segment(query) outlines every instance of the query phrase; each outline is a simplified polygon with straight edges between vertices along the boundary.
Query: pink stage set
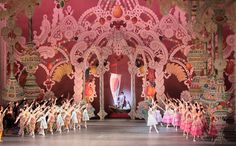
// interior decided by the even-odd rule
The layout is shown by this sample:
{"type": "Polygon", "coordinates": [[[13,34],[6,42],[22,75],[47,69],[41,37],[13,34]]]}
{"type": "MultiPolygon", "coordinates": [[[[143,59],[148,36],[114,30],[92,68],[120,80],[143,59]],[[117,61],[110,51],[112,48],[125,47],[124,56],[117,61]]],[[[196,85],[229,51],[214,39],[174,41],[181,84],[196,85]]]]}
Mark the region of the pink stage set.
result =
{"type": "MultiPolygon", "coordinates": [[[[150,128],[158,123],[150,123],[153,107],[158,108],[163,116],[162,122],[168,126],[181,127],[180,120],[184,112],[181,114],[182,106],[186,108],[185,114],[188,115],[188,108],[192,106],[191,110],[203,110],[207,125],[214,121],[217,134],[211,129],[213,134],[221,143],[224,139],[223,129],[227,126],[226,119],[235,119],[235,109],[236,105],[235,98],[235,51],[236,43],[235,39],[236,23],[235,16],[236,2],[232,0],[224,0],[220,1],[212,0],[206,1],[196,0],[87,0],[0,0],[0,28],[1,32],[0,41],[0,74],[1,104],[10,107],[13,102],[28,100],[29,103],[34,102],[53,101],[52,106],[61,106],[67,109],[71,108],[71,114],[81,108],[82,120],[87,113],[90,118],[103,120],[115,118],[138,119],[144,119],[148,121],[150,128]],[[179,121],[171,122],[167,114],[175,114],[177,110],[180,114],[179,121]],[[74,103],[69,107],[70,101],[74,103]]],[[[182,129],[187,136],[191,132],[194,137],[202,134],[195,130],[186,128],[187,122],[182,129]]],[[[185,122],[188,120],[188,116],[184,116],[185,122]]],[[[3,109],[1,115],[5,114],[3,109]]]]}

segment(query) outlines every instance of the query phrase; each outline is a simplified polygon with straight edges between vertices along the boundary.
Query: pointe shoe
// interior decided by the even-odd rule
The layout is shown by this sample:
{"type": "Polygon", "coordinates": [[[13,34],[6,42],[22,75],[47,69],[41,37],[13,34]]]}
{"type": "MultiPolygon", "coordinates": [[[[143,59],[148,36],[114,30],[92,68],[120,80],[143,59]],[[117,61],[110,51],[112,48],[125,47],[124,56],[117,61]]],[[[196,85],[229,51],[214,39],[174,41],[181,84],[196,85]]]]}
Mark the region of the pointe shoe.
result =
{"type": "Polygon", "coordinates": [[[193,142],[196,142],[196,139],[193,139],[193,142]]]}
{"type": "Polygon", "coordinates": [[[156,133],[159,134],[159,131],[157,129],[156,133]]]}

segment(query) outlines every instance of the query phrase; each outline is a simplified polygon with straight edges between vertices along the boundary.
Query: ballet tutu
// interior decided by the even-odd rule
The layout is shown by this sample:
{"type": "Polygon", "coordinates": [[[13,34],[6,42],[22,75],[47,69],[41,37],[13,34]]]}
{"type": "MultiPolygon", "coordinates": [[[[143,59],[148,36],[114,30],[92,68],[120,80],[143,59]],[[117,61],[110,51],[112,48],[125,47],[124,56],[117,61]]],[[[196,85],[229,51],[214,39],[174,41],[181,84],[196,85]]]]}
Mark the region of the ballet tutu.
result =
{"type": "Polygon", "coordinates": [[[185,119],[184,114],[181,114],[180,125],[180,129],[183,130],[184,130],[185,124],[185,119]]]}
{"type": "Polygon", "coordinates": [[[201,136],[203,133],[203,128],[202,130],[203,125],[202,127],[203,123],[202,125],[201,121],[194,121],[192,124],[191,130],[190,134],[191,132],[192,136],[201,136]]]}
{"type": "Polygon", "coordinates": [[[52,116],[48,119],[48,123],[54,123],[55,122],[55,118],[56,117],[52,116]]]}
{"type": "Polygon", "coordinates": [[[163,122],[162,121],[162,116],[160,112],[160,110],[156,110],[156,119],[157,123],[163,122]]]}
{"type": "Polygon", "coordinates": [[[162,121],[163,123],[170,124],[172,123],[172,116],[170,112],[168,111],[167,110],[164,114],[162,121]]]}
{"type": "Polygon", "coordinates": [[[40,128],[43,129],[47,129],[48,128],[45,116],[40,122],[40,128]]]}
{"type": "Polygon", "coordinates": [[[188,132],[191,132],[192,121],[191,120],[187,120],[185,121],[184,132],[190,133],[188,132]]]}
{"type": "Polygon", "coordinates": [[[78,120],[76,116],[72,117],[72,123],[76,124],[77,122],[78,124],[78,120]]]}
{"type": "Polygon", "coordinates": [[[64,121],[61,115],[58,115],[57,118],[57,125],[60,126],[64,126],[64,121]]]}
{"type": "Polygon", "coordinates": [[[176,126],[180,126],[181,122],[181,115],[178,113],[176,113],[173,118],[172,121],[172,125],[176,126]]]}
{"type": "Polygon", "coordinates": [[[78,123],[77,115],[75,111],[73,111],[72,113],[71,120],[72,118],[72,123],[78,123]]]}
{"type": "Polygon", "coordinates": [[[157,122],[153,114],[148,114],[147,126],[152,126],[157,124],[157,122]]]}
{"type": "Polygon", "coordinates": [[[211,125],[210,125],[208,134],[211,136],[216,136],[217,134],[217,130],[215,126],[211,125]]]}
{"type": "Polygon", "coordinates": [[[184,131],[185,125],[185,120],[183,119],[184,120],[181,119],[180,125],[180,129],[184,131]]]}
{"type": "Polygon", "coordinates": [[[83,112],[83,121],[88,121],[89,119],[89,117],[87,109],[86,108],[83,112]]]}

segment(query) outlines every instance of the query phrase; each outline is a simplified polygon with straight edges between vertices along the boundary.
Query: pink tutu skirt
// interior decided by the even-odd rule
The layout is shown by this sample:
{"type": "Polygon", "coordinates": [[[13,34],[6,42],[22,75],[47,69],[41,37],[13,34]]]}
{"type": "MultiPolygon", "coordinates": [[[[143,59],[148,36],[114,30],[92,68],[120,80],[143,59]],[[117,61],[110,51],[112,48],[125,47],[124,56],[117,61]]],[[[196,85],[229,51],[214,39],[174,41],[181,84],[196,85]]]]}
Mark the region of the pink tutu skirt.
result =
{"type": "Polygon", "coordinates": [[[190,133],[191,131],[192,121],[187,121],[189,120],[185,121],[184,132],[190,133]]]}
{"type": "Polygon", "coordinates": [[[162,121],[163,123],[170,124],[172,123],[172,116],[167,110],[164,114],[162,121]]]}
{"type": "Polygon", "coordinates": [[[197,121],[194,121],[192,124],[191,130],[190,134],[191,132],[192,136],[201,136],[203,134],[203,130],[202,127],[203,127],[201,122],[197,121]]]}
{"type": "Polygon", "coordinates": [[[176,113],[173,118],[172,121],[172,125],[175,126],[180,126],[181,122],[181,115],[178,113],[176,113]]]}
{"type": "Polygon", "coordinates": [[[183,118],[181,118],[180,125],[180,129],[184,131],[185,123],[185,119],[183,118]]]}
{"type": "Polygon", "coordinates": [[[211,125],[210,125],[208,134],[211,136],[217,136],[217,130],[215,126],[211,125]]]}

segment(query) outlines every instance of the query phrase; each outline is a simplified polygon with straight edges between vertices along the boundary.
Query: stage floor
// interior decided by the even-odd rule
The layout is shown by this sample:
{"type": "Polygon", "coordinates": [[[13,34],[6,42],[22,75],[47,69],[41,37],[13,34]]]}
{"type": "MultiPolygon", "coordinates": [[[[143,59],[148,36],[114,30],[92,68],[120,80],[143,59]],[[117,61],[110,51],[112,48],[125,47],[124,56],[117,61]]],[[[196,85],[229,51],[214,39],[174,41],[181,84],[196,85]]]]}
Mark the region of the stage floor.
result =
{"type": "MultiPolygon", "coordinates": [[[[71,131],[68,133],[65,132],[61,135],[56,133],[53,135],[49,134],[44,137],[38,135],[34,138],[27,136],[23,138],[21,137],[4,137],[2,143],[0,143],[1,146],[178,146],[192,146],[190,145],[199,146],[209,146],[214,144],[208,141],[201,141],[193,142],[191,137],[187,140],[183,137],[180,131],[176,132],[174,128],[170,128],[166,129],[165,127],[159,127],[160,134],[157,134],[153,131],[150,135],[148,132],[148,128],[145,122],[141,120],[134,121],[130,120],[107,120],[105,121],[89,121],[88,125],[88,129],[84,129],[84,127],[80,130],[75,131],[71,131]]],[[[229,143],[226,145],[232,145],[236,146],[236,143],[229,143]]]]}

